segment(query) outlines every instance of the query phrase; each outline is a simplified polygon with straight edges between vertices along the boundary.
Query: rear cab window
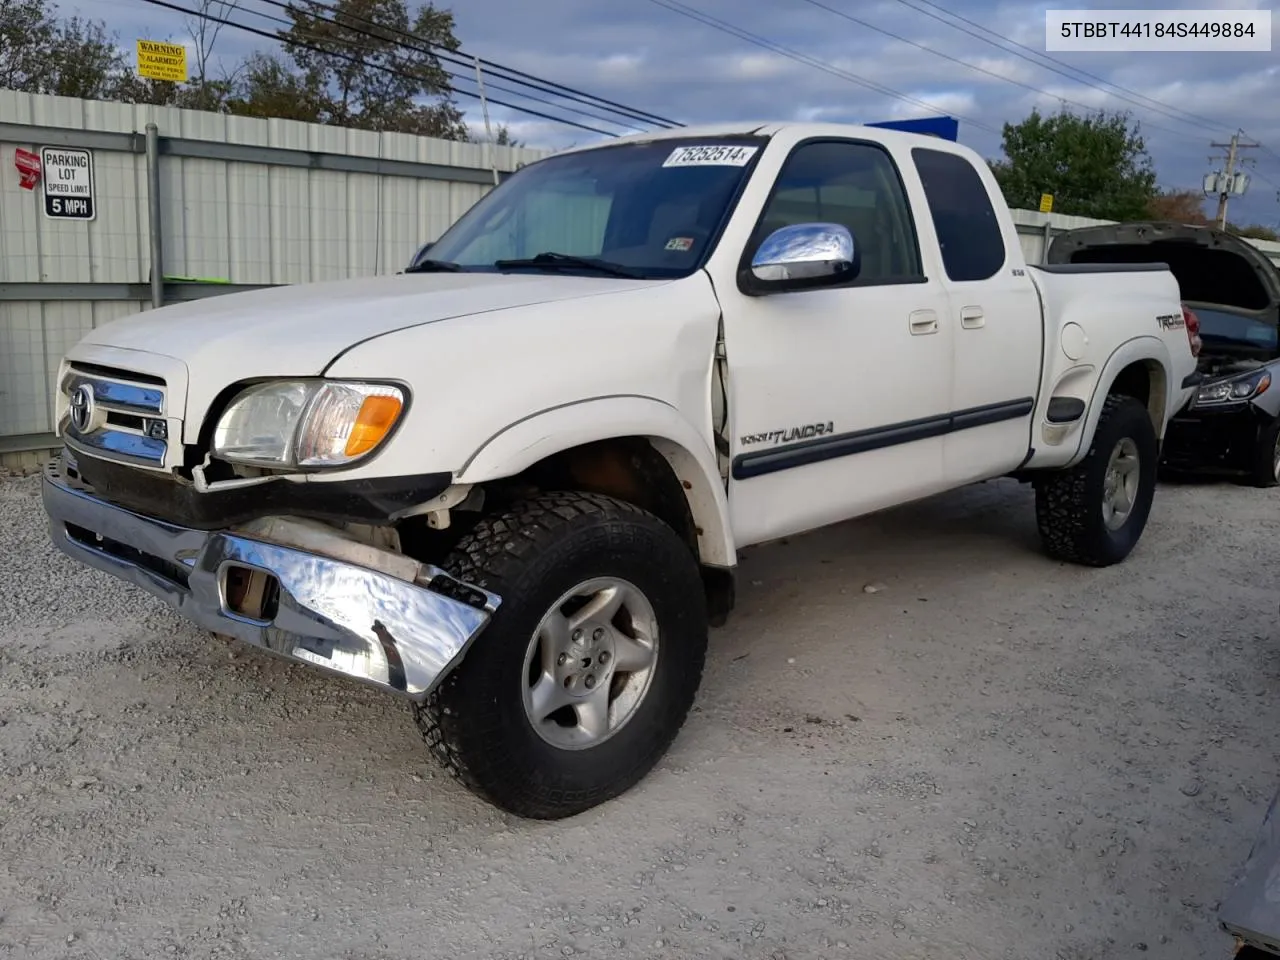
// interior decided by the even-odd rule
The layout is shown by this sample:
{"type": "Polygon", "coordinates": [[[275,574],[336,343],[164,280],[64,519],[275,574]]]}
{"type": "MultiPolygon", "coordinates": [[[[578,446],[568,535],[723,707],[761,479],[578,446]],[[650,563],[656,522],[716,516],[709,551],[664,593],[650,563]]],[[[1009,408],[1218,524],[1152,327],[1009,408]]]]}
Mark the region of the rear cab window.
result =
{"type": "Polygon", "coordinates": [[[987,280],[995,276],[1005,265],[1007,254],[1000,220],[993,206],[986,186],[971,162],[963,156],[945,151],[917,147],[912,149],[913,162],[920,177],[939,244],[944,268],[949,280],[956,282],[987,280]]]}

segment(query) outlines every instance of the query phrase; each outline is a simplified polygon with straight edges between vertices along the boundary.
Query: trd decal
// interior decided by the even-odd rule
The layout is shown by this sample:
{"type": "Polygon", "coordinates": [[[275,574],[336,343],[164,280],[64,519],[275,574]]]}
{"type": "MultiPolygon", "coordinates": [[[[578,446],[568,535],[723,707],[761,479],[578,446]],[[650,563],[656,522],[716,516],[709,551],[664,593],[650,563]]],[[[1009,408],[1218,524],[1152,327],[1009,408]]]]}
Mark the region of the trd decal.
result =
{"type": "Polygon", "coordinates": [[[742,436],[739,441],[743,447],[748,446],[769,443],[774,445],[817,437],[830,435],[834,433],[834,425],[831,421],[824,423],[812,424],[800,427],[796,427],[742,436]]]}
{"type": "Polygon", "coordinates": [[[1157,322],[1164,330],[1173,329],[1185,326],[1185,320],[1182,314],[1168,314],[1157,316],[1157,322]]]}

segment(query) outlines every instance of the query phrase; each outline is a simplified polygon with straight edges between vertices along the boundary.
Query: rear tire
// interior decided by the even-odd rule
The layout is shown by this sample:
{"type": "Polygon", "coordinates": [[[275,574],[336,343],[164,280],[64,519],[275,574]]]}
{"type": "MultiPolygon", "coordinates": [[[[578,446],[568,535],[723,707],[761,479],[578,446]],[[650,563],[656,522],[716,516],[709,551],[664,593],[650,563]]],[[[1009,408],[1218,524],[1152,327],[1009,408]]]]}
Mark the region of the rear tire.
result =
{"type": "Polygon", "coordinates": [[[1059,560],[1089,566],[1107,566],[1124,560],[1136,545],[1146,525],[1154,495],[1157,471],[1158,441],[1146,406],[1128,396],[1108,395],[1087,456],[1073,468],[1043,475],[1036,482],[1036,515],[1043,546],[1048,555],[1059,560]]]}
{"type": "Polygon", "coordinates": [[[636,506],[601,495],[569,492],[539,495],[480,522],[442,565],[453,575],[497,594],[503,602],[463,660],[415,712],[417,726],[438,761],[468,789],[506,811],[529,819],[557,819],[574,815],[622,794],[646,775],[672,744],[694,701],[704,665],[708,628],[706,604],[699,567],[691,550],[666,524],[636,506]],[[581,608],[567,593],[590,597],[581,608]]]}
{"type": "Polygon", "coordinates": [[[1280,484],[1280,417],[1260,429],[1253,453],[1250,480],[1256,488],[1269,488],[1280,484]]]}

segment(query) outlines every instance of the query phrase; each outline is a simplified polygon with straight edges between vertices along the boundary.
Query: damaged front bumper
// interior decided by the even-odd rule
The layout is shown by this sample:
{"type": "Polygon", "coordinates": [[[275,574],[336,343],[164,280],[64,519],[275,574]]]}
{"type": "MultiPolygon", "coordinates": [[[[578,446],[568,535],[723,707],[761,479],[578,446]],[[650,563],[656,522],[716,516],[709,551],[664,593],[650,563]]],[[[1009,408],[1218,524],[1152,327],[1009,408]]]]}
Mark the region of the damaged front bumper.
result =
{"type": "Polygon", "coordinates": [[[72,558],[134,584],[164,600],[194,624],[287,658],[421,701],[457,663],[497,609],[500,598],[403,555],[360,543],[323,524],[275,517],[223,531],[194,530],[141,515],[102,500],[58,458],[46,465],[41,491],[54,545],[72,558]]]}

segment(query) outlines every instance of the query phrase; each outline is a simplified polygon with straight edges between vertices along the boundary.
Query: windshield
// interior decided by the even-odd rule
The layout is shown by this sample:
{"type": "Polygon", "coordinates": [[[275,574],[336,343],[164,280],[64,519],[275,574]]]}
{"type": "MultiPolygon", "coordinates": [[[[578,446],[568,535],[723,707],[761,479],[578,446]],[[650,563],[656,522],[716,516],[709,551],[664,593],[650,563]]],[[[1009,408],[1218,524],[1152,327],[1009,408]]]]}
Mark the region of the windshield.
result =
{"type": "Polygon", "coordinates": [[[1276,353],[1280,347],[1276,319],[1264,319],[1255,314],[1242,314],[1199,306],[1192,303],[1191,307],[1200,321],[1200,335],[1205,347],[1239,351],[1276,353]]]}
{"type": "MultiPolygon", "coordinates": [[[[525,260],[549,253],[608,262],[644,279],[686,276],[701,265],[732,206],[738,190],[764,143],[763,138],[736,137],[694,141],[681,139],[613,146],[550,157],[523,168],[480,200],[429,249],[430,260],[454,263],[468,270],[522,269],[507,262],[525,260]]],[[[561,260],[522,267],[573,272],[586,269],[561,260]]]]}

